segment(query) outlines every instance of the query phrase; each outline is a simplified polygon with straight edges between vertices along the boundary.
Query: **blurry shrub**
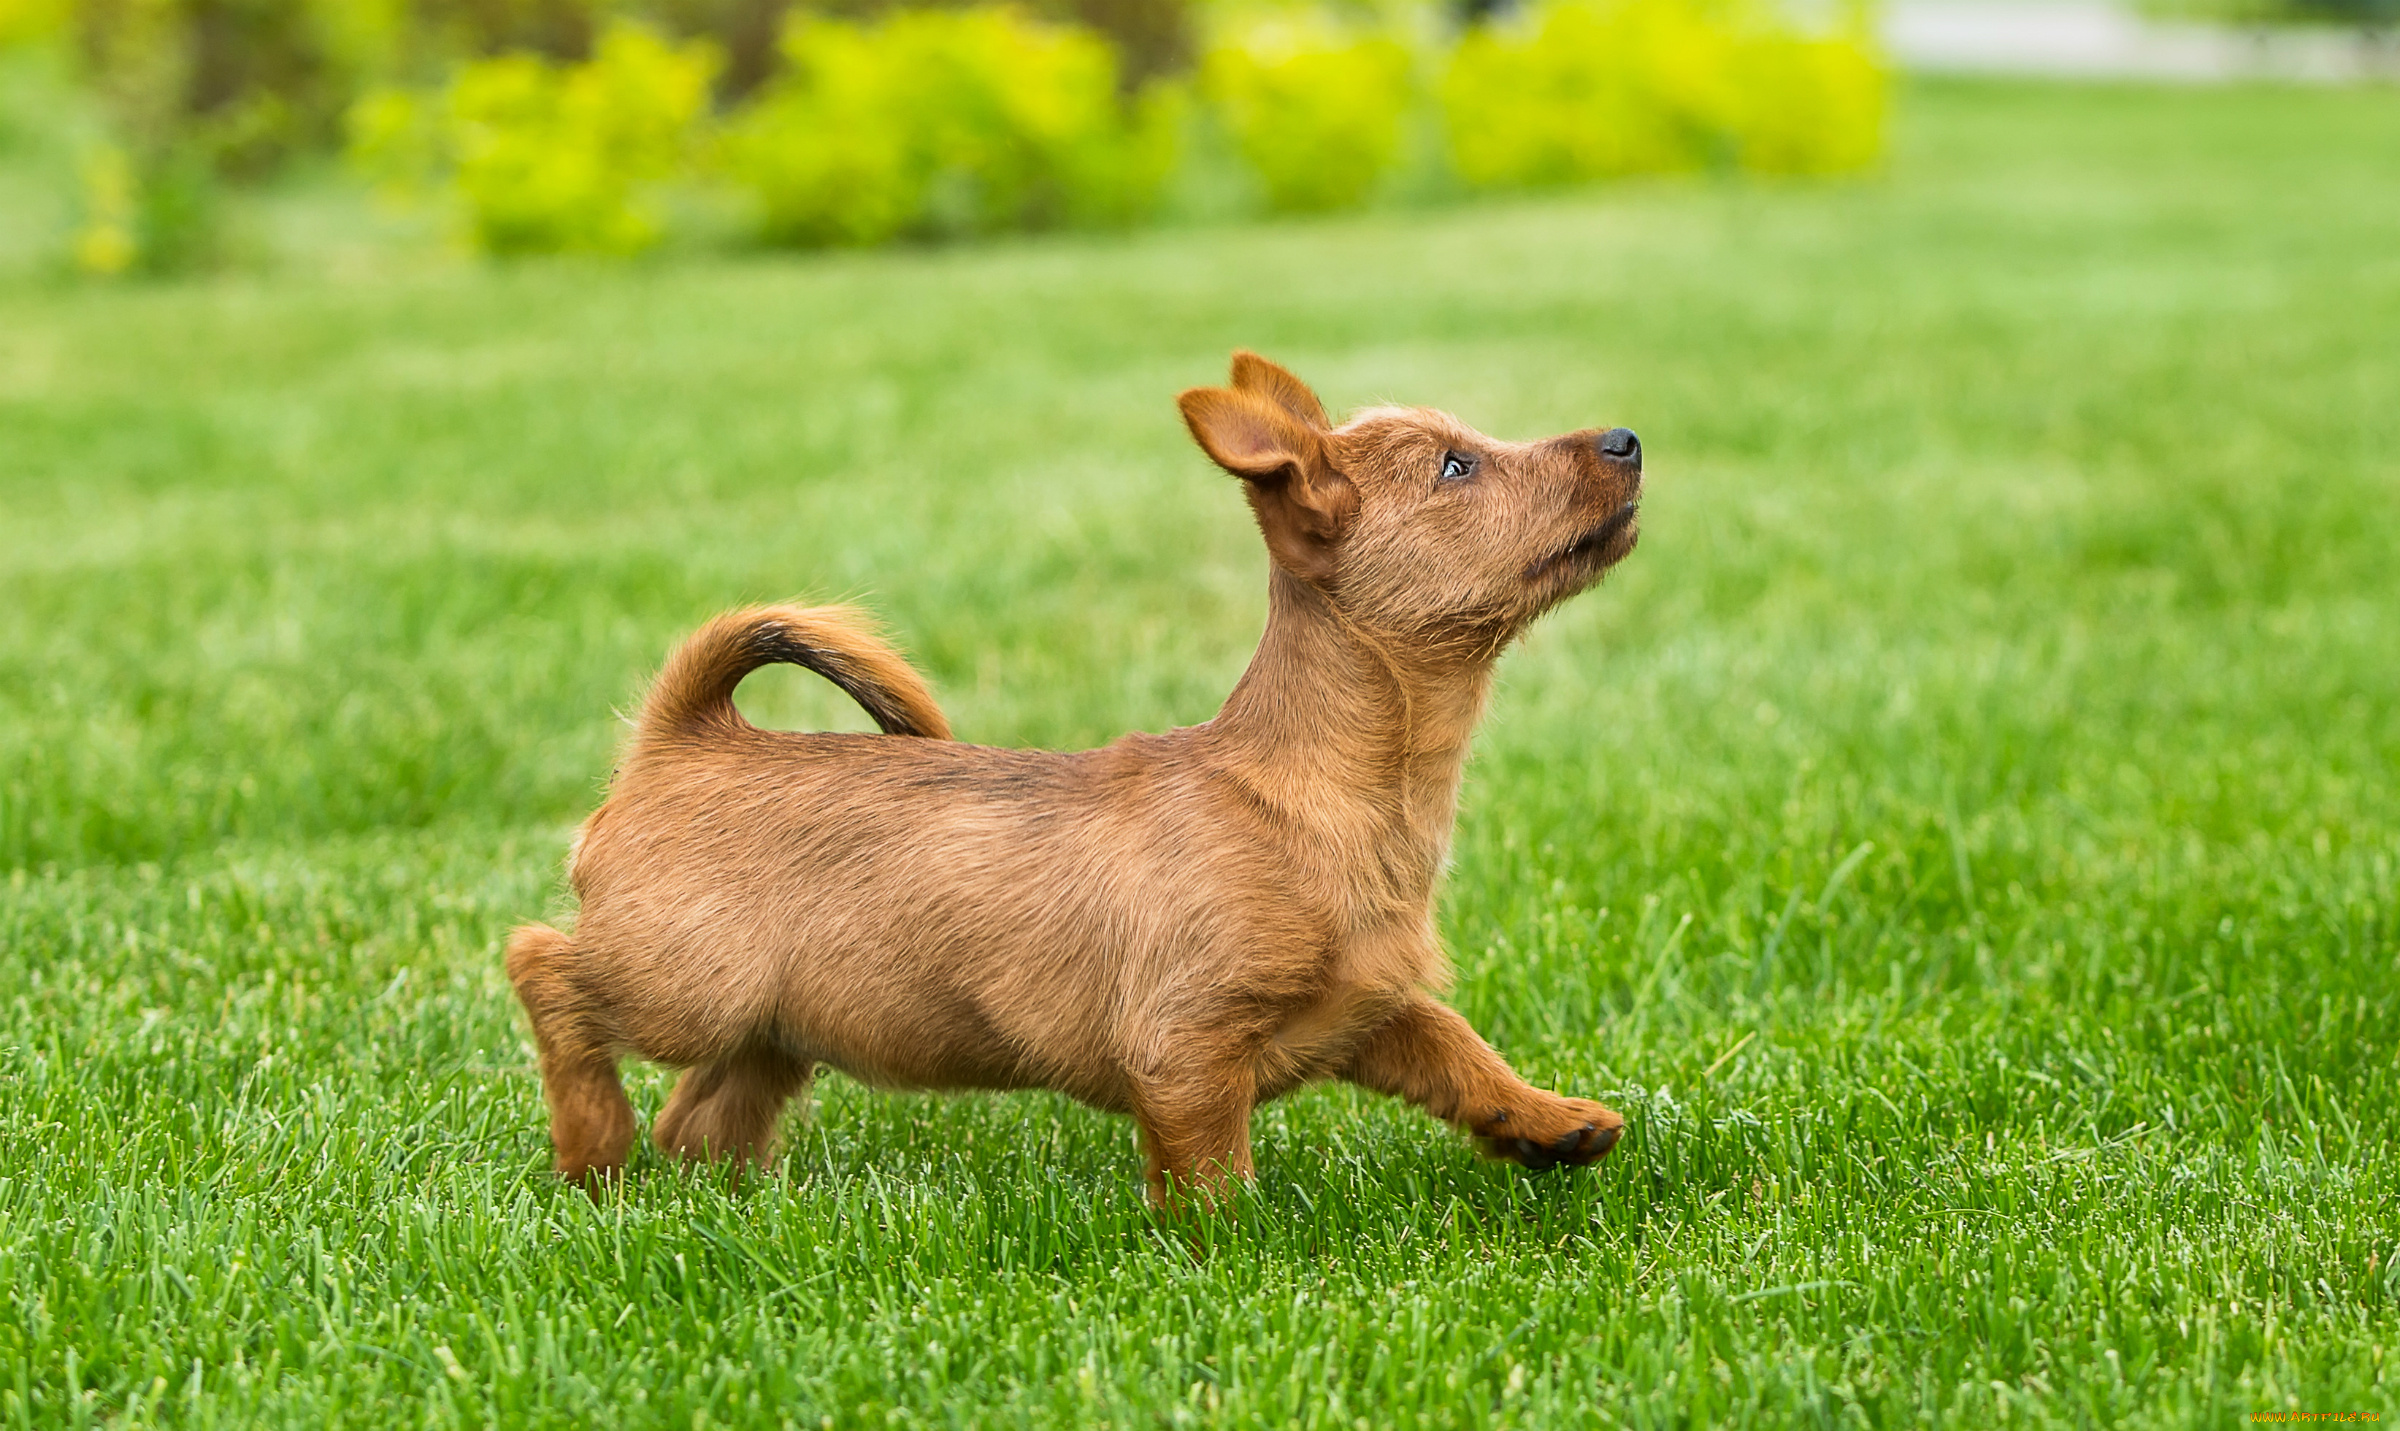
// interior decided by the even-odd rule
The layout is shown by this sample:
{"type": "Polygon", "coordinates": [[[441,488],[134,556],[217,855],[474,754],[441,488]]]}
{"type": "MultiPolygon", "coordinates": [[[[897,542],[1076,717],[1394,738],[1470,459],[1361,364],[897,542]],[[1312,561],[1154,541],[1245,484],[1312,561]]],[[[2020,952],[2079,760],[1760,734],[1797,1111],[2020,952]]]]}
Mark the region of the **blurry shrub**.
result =
{"type": "Polygon", "coordinates": [[[84,217],[72,249],[73,262],[81,271],[104,276],[118,274],[131,268],[142,252],[136,233],[136,181],[125,151],[113,146],[102,146],[86,154],[83,166],[84,217]]]}
{"type": "Polygon", "coordinates": [[[1202,86],[1244,158],[1261,180],[1269,206],[1279,211],[1313,211],[1350,207],[1366,200],[1398,156],[1404,121],[1413,100],[1409,51],[1393,39],[1269,24],[1212,49],[1202,63],[1202,86]]]}
{"type": "Polygon", "coordinates": [[[1717,35],[1678,0],[1652,0],[1608,9],[1577,3],[1554,4],[1531,16],[1532,27],[1512,34],[1496,28],[1477,29],[1460,42],[1444,77],[1440,94],[1454,162],[1462,179],[1476,186],[1521,186],[1575,181],[1605,175],[1684,168],[1704,162],[1703,127],[1693,122],[1694,112],[1722,107],[1722,97],[1694,92],[1721,85],[1724,67],[1717,35]]]}
{"type": "Polygon", "coordinates": [[[646,29],[620,23],[604,33],[589,61],[569,65],[519,53],[465,64],[436,96],[384,89],[365,96],[351,113],[351,153],[362,168],[395,190],[444,187],[458,204],[472,243],[495,254],[572,251],[630,254],[653,245],[663,234],[651,190],[683,172],[701,142],[716,56],[706,43],[671,44],[646,29]]]}
{"type": "Polygon", "coordinates": [[[349,0],[72,0],[72,28],[76,51],[89,82],[105,106],[118,139],[142,161],[169,148],[236,178],[263,173],[294,152],[321,147],[333,138],[353,81],[329,37],[356,29],[356,15],[371,7],[349,0]]]}
{"type": "MultiPolygon", "coordinates": [[[[388,188],[444,195],[481,251],[634,253],[660,241],[664,192],[703,173],[745,192],[771,242],[828,245],[1138,221],[1154,212],[1182,152],[1192,93],[1180,81],[1143,79],[1190,53],[1188,0],[1026,0],[1031,5],[891,10],[892,0],[812,0],[853,15],[793,11],[794,0],[0,0],[0,37],[69,37],[106,123],[82,170],[83,218],[72,251],[89,272],[191,267],[214,253],[219,179],[262,173],[281,156],[322,142],[346,113],[351,156],[388,188]],[[712,38],[738,38],[739,81],[712,38]]],[[[1554,0],[1450,43],[1424,0],[1350,0],[1345,23],[1301,0],[1211,0],[1219,29],[1197,76],[1210,115],[1195,172],[1279,211],[1337,210],[1401,192],[1403,148],[1439,189],[1450,178],[1430,152],[1437,119],[1456,175],[1474,187],[1537,185],[1637,172],[1720,167],[1784,173],[1838,172],[1870,165],[1881,150],[1886,81],[1861,25],[1819,34],[1782,19],[1775,0],[1554,0]]]]}
{"type": "Polygon", "coordinates": [[[360,78],[398,63],[410,0],[0,0],[0,24],[18,30],[36,23],[9,17],[30,14],[71,49],[82,86],[95,102],[101,136],[81,165],[82,222],[70,248],[75,264],[87,272],[174,271],[208,264],[218,253],[223,181],[260,177],[292,155],[328,147],[360,78]]]}
{"type": "Polygon", "coordinates": [[[2286,18],[2306,21],[2311,20],[2374,27],[2389,27],[2400,24],[2400,0],[2290,0],[2279,8],[2286,18]]]}
{"type": "Polygon", "coordinates": [[[2166,19],[2243,25],[2322,24],[2353,26],[2374,30],[2400,25],[2400,0],[2136,0],[2136,10],[2166,19]]]}
{"type": "Polygon", "coordinates": [[[1147,214],[1175,157],[1179,125],[1175,92],[1156,87],[1131,104],[1119,95],[1115,58],[1106,43],[1088,31],[1042,23],[1013,8],[981,8],[952,12],[901,12],[872,24],[802,17],[783,40],[787,70],[731,128],[725,146],[727,172],[756,199],[770,241],[799,244],[868,244],[901,235],[951,235],[1025,227],[1125,223],[1147,214]]]}
{"type": "Polygon", "coordinates": [[[0,48],[52,40],[64,31],[67,17],[66,0],[0,0],[0,48]]]}
{"type": "Polygon", "coordinates": [[[1121,68],[1120,81],[1127,89],[1161,77],[1186,72],[1193,56],[1191,5],[1182,0],[1058,0],[1063,17],[1097,32],[1115,48],[1121,68]]]}
{"type": "Polygon", "coordinates": [[[779,69],[778,43],[794,0],[653,0],[644,11],[669,33],[688,38],[705,38],[717,46],[724,59],[716,77],[716,93],[720,106],[735,104],[749,97],[779,69]]]}
{"type": "Polygon", "coordinates": [[[1454,161],[1462,179],[1478,187],[1526,186],[1729,164],[1763,172],[1820,173],[1864,168],[1881,152],[1886,77],[1861,35],[1807,36],[1767,13],[1693,0],[1555,0],[1511,30],[1480,29],[1463,39],[1453,56],[1440,94],[1454,161]]]}
{"type": "MultiPolygon", "coordinates": [[[[719,93],[728,100],[739,100],[782,69],[781,37],[797,9],[825,18],[868,23],[908,9],[964,9],[995,0],[806,0],[647,0],[647,9],[677,33],[709,36],[726,46],[730,61],[719,93]]],[[[1180,74],[1189,69],[1194,0],[1011,0],[1022,12],[1039,21],[1088,29],[1107,41],[1117,56],[1120,91],[1131,94],[1155,78],[1180,74]]]]}
{"type": "Polygon", "coordinates": [[[207,108],[199,106],[202,53],[193,11],[180,0],[85,0],[68,17],[80,76],[95,104],[98,135],[86,140],[80,171],[81,218],[70,253],[77,267],[88,273],[169,272],[203,266],[217,254],[217,173],[240,162],[281,114],[280,106],[229,101],[212,88],[207,108]]]}
{"type": "Polygon", "coordinates": [[[69,255],[76,269],[102,278],[132,271],[160,274],[183,272],[207,266],[218,257],[220,186],[206,162],[188,149],[171,149],[140,162],[119,145],[101,144],[87,151],[82,162],[82,215],[69,255]]]}
{"type": "Polygon", "coordinates": [[[376,5],[397,12],[410,44],[440,58],[476,58],[525,52],[575,63],[591,58],[605,17],[640,9],[599,0],[329,0],[333,4],[376,5]]]}
{"type": "MultiPolygon", "coordinates": [[[[782,71],[784,56],[781,41],[795,11],[803,9],[821,18],[867,23],[906,9],[957,9],[979,0],[810,0],[803,6],[792,0],[643,0],[635,11],[673,34],[708,38],[720,46],[727,61],[719,76],[718,95],[722,105],[737,105],[782,71]]],[[[1131,94],[1150,80],[1187,70],[1191,56],[1189,0],[1018,0],[1023,11],[1038,21],[1085,27],[1105,39],[1117,54],[1120,90],[1131,94]]],[[[438,0],[455,5],[464,0],[438,0]]]]}
{"type": "Polygon", "coordinates": [[[1737,164],[1760,173],[1827,174],[1856,171],[1873,165],[1882,154],[1888,78],[1873,49],[1862,37],[1749,34],[1734,42],[1730,56],[1730,99],[1723,118],[1737,164]]]}

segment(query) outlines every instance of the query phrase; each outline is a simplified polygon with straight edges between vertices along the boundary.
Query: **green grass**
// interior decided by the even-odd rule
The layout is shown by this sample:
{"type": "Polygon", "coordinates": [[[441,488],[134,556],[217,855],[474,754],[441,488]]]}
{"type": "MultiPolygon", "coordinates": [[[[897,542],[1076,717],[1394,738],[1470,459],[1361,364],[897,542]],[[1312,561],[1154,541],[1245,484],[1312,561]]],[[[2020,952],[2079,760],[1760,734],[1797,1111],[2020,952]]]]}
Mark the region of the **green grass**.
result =
{"type": "MultiPolygon", "coordinates": [[[[37,1425],[2235,1425],[2260,1410],[2400,1412],[2400,894],[2400,94],[1940,87],[1910,93],[1888,177],[1828,188],[1665,183],[1428,214],[859,257],[273,277],[114,288],[0,279],[0,1424],[37,1425]],[[1070,745],[1207,717],[1242,665],[1263,613],[1263,558],[1234,489],[1188,448],[1170,402],[1241,343],[1295,365],[1335,403],[1430,401],[1511,437],[1621,421],[1642,431],[1653,469],[1642,551],[1513,653],[1470,775],[1443,921],[1460,969],[1455,1001],[1533,1078],[1625,1108],[1632,1135],[1599,1170],[1538,1178],[1486,1163],[1420,1115],[1334,1088],[1262,1112],[1256,1196],[1213,1221],[1148,1215],[1129,1126],[1047,1096],[904,1098],[827,1080],[772,1177],[739,1187],[640,1155],[628,1186],[599,1205],[551,1181],[533,1062],[497,962],[509,922],[565,912],[558,860],[606,775],[620,711],[673,637],[715,608],[794,593],[862,597],[889,617],[970,740],[1070,745]]],[[[798,677],[744,689],[762,718],[858,723],[798,677]]]]}

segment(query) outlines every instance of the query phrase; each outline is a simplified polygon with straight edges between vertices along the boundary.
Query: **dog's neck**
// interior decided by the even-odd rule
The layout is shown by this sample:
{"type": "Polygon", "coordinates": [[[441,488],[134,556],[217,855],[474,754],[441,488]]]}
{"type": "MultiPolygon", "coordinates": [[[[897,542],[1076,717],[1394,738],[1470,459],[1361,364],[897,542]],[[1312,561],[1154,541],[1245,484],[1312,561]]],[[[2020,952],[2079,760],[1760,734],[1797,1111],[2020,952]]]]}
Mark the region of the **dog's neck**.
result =
{"type": "Polygon", "coordinates": [[[1384,895],[1410,903],[1429,901],[1434,879],[1447,852],[1464,762],[1488,692],[1496,648],[1434,650],[1371,633],[1349,620],[1318,590],[1275,566],[1266,629],[1254,658],[1210,728],[1259,793],[1289,818],[1345,847],[1366,840],[1374,848],[1338,851],[1377,867],[1384,895]]]}

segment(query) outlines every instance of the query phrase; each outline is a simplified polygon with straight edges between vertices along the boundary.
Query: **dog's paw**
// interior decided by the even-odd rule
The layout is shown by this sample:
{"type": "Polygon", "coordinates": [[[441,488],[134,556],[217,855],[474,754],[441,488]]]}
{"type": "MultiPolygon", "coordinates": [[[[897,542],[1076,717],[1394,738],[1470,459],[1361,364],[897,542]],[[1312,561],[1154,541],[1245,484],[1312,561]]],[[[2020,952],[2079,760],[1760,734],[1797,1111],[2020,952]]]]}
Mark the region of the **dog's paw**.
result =
{"type": "Polygon", "coordinates": [[[1557,1166],[1589,1164],[1606,1155],[1616,1144],[1624,1131],[1624,1117],[1605,1106],[1586,1100],[1559,1098],[1541,1107],[1496,1112],[1473,1129],[1489,1157],[1523,1164],[1528,1170],[1541,1171],[1557,1166]]]}

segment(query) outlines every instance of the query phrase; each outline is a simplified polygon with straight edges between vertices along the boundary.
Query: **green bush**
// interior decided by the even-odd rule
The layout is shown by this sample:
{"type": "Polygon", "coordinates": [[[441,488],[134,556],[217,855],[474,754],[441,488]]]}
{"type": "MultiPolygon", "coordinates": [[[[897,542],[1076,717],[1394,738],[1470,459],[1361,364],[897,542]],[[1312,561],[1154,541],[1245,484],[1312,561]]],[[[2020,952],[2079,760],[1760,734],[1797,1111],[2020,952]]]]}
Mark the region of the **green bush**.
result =
{"type": "Polygon", "coordinates": [[[0,0],[0,48],[52,40],[64,30],[66,19],[65,0],[0,0]]]}
{"type": "Polygon", "coordinates": [[[221,240],[221,187],[208,163],[188,146],[137,155],[115,144],[100,144],[81,156],[82,212],[68,257],[83,273],[104,277],[130,272],[173,274],[207,267],[217,259],[221,240]]]}
{"type": "Polygon", "coordinates": [[[2142,13],[2171,20],[2235,25],[2328,24],[2386,30],[2400,24],[2400,0],[2136,0],[2135,8],[2142,13]]]}
{"type": "Polygon", "coordinates": [[[76,0],[47,12],[62,27],[47,38],[65,40],[88,105],[79,136],[80,217],[69,255],[80,270],[97,275],[180,272],[212,264],[220,251],[220,175],[255,170],[306,131],[292,101],[248,87],[251,71],[306,52],[305,40],[287,39],[268,54],[227,62],[187,0],[76,0]]]}
{"type": "Polygon", "coordinates": [[[1442,84],[1441,98],[1454,163],[1462,179],[1477,187],[1517,187],[1728,164],[1761,172],[1836,172],[1870,165],[1881,151],[1885,76],[1861,34],[1808,35],[1769,13],[1691,0],[1555,0],[1509,30],[1480,29],[1459,43],[1442,84]]]}
{"type": "MultiPolygon", "coordinates": [[[[1223,173],[1230,208],[1254,191],[1272,211],[1330,211],[1413,190],[1394,179],[1408,135],[1445,134],[1449,169],[1475,189],[1571,182],[1617,174],[1713,168],[1828,174],[1870,166],[1881,152],[1886,79],[1860,24],[1821,34],[1793,24],[1768,0],[1542,0],[1510,24],[1437,38],[1438,12],[1417,0],[1353,0],[1346,21],[1297,0],[1222,0],[1194,87],[1153,74],[1189,53],[1184,0],[1041,0],[929,10],[885,9],[891,0],[823,0],[868,19],[789,9],[791,0],[0,0],[0,43],[29,40],[78,54],[102,124],[83,170],[84,221],[72,245],[78,264],[95,272],[196,266],[216,251],[219,178],[262,173],[281,155],[319,143],[331,111],[346,110],[351,155],[389,188],[442,194],[469,242],[484,253],[641,252],[665,235],[664,193],[697,178],[746,194],[768,242],[818,246],[1141,221],[1154,212],[1180,155],[1195,92],[1256,186],[1201,159],[1185,199],[1223,173]],[[738,47],[674,36],[740,35],[738,47]],[[783,16],[770,64],[762,37],[783,16]]],[[[1448,184],[1429,148],[1422,177],[1448,184]]]]}
{"type": "Polygon", "coordinates": [[[1411,61],[1407,49],[1394,39],[1283,22],[1255,27],[1235,40],[1212,49],[1203,61],[1202,88],[1262,184],[1269,207],[1279,211],[1320,211],[1354,206],[1370,196],[1398,157],[1404,121],[1412,103],[1411,61]]]}
{"type": "Polygon", "coordinates": [[[1882,156],[1887,77],[1872,47],[1862,38],[1850,36],[1815,37],[1768,33],[1746,35],[1735,42],[1729,55],[1730,99],[1723,117],[1738,165],[1759,173],[1828,174],[1867,169],[1882,156]]]}
{"type": "Polygon", "coordinates": [[[684,172],[702,144],[716,57],[705,41],[674,45],[647,29],[620,23],[604,33],[589,61],[567,65],[521,53],[463,65],[438,97],[386,89],[368,94],[352,112],[352,153],[365,169],[404,191],[431,181],[447,189],[460,208],[469,238],[479,250],[496,254],[551,252],[635,253],[655,244],[664,232],[653,196],[656,186],[684,172]]]}
{"type": "Polygon", "coordinates": [[[904,235],[943,236],[1019,228],[1132,222],[1149,212],[1174,161],[1179,125],[1176,91],[1155,86],[1130,103],[1119,94],[1115,56],[1106,43],[1088,30],[1042,23],[1013,8],[990,7],[948,12],[901,12],[872,25],[803,16],[785,33],[785,72],[731,127],[725,146],[727,173],[757,201],[768,239],[791,244],[866,244],[904,235]]]}
{"type": "Polygon", "coordinates": [[[349,0],[67,0],[65,27],[87,83],[106,109],[117,138],[143,161],[172,148],[230,178],[263,176],[294,154],[321,149],[333,140],[364,65],[377,61],[357,50],[372,8],[349,0]]]}

